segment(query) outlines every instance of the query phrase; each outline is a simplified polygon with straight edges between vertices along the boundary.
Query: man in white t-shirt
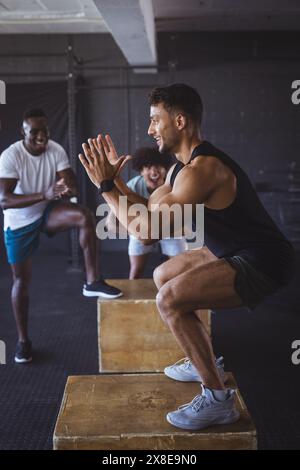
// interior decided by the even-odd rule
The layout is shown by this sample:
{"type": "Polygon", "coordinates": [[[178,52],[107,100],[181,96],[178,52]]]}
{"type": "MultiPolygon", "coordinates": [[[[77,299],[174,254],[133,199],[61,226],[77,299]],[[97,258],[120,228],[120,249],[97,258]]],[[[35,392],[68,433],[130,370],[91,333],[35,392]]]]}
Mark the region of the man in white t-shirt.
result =
{"type": "Polygon", "coordinates": [[[49,139],[49,132],[47,118],[43,110],[39,109],[32,109],[24,113],[22,128],[23,139],[13,144],[2,153],[0,159],[0,203],[4,213],[4,237],[8,260],[11,266],[13,278],[12,297],[12,304],[18,332],[18,340],[15,357],[15,361],[19,363],[25,363],[32,360],[32,349],[27,330],[28,318],[28,287],[30,282],[32,257],[38,247],[40,233],[43,232],[50,236],[62,231],[75,227],[79,228],[79,240],[84,256],[86,275],[86,282],[83,287],[83,295],[88,296],[102,296],[110,298],[118,297],[122,294],[120,290],[107,284],[99,274],[97,263],[97,245],[94,218],[91,212],[81,205],[70,202],[67,198],[76,196],[77,192],[75,175],[70,166],[66,152],[59,144],[49,139]]]}

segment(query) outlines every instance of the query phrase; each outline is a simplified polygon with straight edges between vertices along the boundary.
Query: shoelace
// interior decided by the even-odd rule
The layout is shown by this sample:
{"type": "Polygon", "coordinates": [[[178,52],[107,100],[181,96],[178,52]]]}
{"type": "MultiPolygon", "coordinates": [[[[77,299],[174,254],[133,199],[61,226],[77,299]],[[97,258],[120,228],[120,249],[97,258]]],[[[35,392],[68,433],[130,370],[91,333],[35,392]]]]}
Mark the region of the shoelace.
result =
{"type": "Polygon", "coordinates": [[[176,362],[173,366],[174,367],[179,364],[182,363],[181,365],[182,365],[184,369],[189,369],[192,365],[192,364],[189,358],[185,357],[186,358],[183,358],[176,362]]]}
{"type": "Polygon", "coordinates": [[[200,411],[199,410],[209,406],[210,402],[206,395],[200,394],[202,395],[197,395],[192,401],[191,403],[192,409],[196,412],[200,411]]]}
{"type": "Polygon", "coordinates": [[[209,406],[210,402],[206,396],[207,395],[199,394],[190,402],[186,404],[179,406],[178,410],[179,409],[183,409],[191,406],[194,411],[197,412],[201,409],[202,409],[209,406]]]}

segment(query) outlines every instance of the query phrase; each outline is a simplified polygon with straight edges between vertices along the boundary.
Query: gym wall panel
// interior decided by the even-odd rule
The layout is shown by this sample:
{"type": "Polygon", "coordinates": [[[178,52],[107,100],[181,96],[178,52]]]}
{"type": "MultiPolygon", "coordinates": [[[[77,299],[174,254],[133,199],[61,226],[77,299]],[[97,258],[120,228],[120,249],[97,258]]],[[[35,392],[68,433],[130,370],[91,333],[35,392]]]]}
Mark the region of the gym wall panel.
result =
{"type": "MultiPolygon", "coordinates": [[[[79,90],[77,96],[81,103],[82,126],[78,130],[85,139],[101,130],[109,131],[120,151],[132,152],[137,146],[153,144],[147,133],[149,121],[148,93],[153,86],[174,81],[185,82],[193,86],[201,93],[204,103],[203,133],[206,138],[227,152],[245,168],[271,215],[293,241],[298,244],[299,223],[297,216],[300,207],[297,195],[300,184],[299,156],[300,138],[299,124],[300,107],[291,103],[291,83],[300,77],[300,42],[298,33],[272,32],[229,33],[159,33],[157,39],[160,66],[168,68],[156,74],[138,74],[118,68],[126,65],[125,59],[109,35],[86,35],[74,36],[74,52],[82,61],[81,73],[84,77],[84,86],[103,88],[79,90]],[[87,70],[90,65],[100,65],[100,70],[87,70]]],[[[10,53],[49,52],[64,53],[67,43],[67,36],[61,35],[54,37],[39,36],[38,42],[35,36],[13,38],[5,37],[0,46],[0,53],[6,48],[10,53]]],[[[98,203],[98,194],[86,180],[82,186],[86,203],[94,210],[98,203]]],[[[60,59],[44,57],[45,69],[51,61],[51,71],[62,72],[66,70],[65,63],[60,59]]],[[[109,241],[101,245],[103,250],[124,249],[124,242],[109,241]]],[[[24,58],[22,65],[23,72],[28,71],[28,81],[33,67],[37,71],[36,62],[24,58]]],[[[9,64],[11,68],[15,62],[20,68],[20,59],[14,59],[12,54],[9,64]]],[[[124,173],[126,179],[134,175],[129,166],[124,173]]],[[[78,176],[81,180],[85,177],[80,168],[78,176]]],[[[4,63],[0,61],[0,70],[4,70],[4,63]]]]}

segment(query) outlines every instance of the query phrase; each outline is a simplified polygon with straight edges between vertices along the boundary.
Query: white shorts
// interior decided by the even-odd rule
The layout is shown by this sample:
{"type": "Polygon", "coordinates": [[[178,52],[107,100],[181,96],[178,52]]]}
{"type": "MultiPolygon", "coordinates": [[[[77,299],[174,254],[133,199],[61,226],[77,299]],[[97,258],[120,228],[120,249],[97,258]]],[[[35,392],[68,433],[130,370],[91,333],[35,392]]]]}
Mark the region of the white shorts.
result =
{"type": "Polygon", "coordinates": [[[143,245],[143,243],[131,235],[129,238],[128,252],[129,256],[137,256],[147,254],[153,251],[153,249],[159,242],[161,249],[162,253],[167,256],[175,256],[187,250],[187,241],[183,238],[169,238],[163,239],[151,245],[143,245]]]}

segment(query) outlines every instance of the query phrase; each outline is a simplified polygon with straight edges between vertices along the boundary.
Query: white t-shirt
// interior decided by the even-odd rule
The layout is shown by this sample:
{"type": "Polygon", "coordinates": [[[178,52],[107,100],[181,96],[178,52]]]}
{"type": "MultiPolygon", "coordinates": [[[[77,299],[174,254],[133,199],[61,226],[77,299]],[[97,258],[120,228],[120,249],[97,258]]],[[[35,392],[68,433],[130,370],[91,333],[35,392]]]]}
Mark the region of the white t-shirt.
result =
{"type": "MultiPolygon", "coordinates": [[[[22,141],[18,141],[3,151],[0,157],[0,178],[14,178],[19,179],[13,194],[30,194],[43,192],[56,182],[56,173],[71,167],[65,150],[56,142],[49,140],[45,152],[39,156],[32,156],[25,148],[22,141]]],[[[4,215],[4,231],[9,227],[12,231],[32,223],[40,218],[49,202],[45,200],[23,208],[10,208],[3,211],[4,215]]]]}

